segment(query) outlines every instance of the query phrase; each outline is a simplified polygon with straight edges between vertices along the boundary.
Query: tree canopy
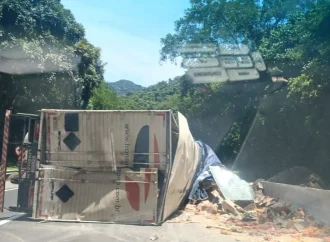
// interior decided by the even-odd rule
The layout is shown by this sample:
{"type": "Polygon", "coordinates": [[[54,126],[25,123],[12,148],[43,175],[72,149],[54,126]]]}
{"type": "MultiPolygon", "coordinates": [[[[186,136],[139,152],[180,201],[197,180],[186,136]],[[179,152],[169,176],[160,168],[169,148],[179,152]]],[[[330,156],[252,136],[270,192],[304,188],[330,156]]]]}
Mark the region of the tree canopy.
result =
{"type": "Polygon", "coordinates": [[[291,93],[299,93],[303,97],[314,97],[327,90],[329,69],[329,38],[330,4],[329,0],[292,0],[288,1],[280,0],[269,0],[260,2],[255,0],[237,0],[231,1],[221,0],[217,1],[191,0],[191,7],[186,10],[184,16],[175,23],[175,33],[166,35],[161,41],[161,61],[175,61],[179,56],[184,58],[188,55],[180,51],[186,46],[197,43],[203,45],[214,43],[218,45],[223,43],[246,44],[251,49],[260,51],[268,66],[269,67],[277,67],[283,70],[285,76],[291,78],[290,89],[291,93]]]}
{"type": "Polygon", "coordinates": [[[94,88],[103,81],[103,64],[100,58],[100,49],[96,48],[86,40],[83,26],[75,21],[74,17],[70,11],[64,8],[59,0],[44,1],[40,0],[5,0],[0,3],[0,75],[1,80],[0,85],[1,93],[0,100],[1,110],[12,108],[26,112],[35,112],[41,108],[86,108],[94,88]]]}

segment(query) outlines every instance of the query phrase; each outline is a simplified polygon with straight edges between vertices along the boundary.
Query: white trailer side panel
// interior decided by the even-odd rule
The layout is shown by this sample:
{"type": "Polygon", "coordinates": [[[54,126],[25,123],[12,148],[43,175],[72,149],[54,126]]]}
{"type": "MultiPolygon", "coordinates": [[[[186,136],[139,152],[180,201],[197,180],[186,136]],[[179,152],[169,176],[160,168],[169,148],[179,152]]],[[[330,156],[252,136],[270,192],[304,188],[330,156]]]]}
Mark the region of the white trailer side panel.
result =
{"type": "Polygon", "coordinates": [[[37,188],[37,203],[33,211],[33,217],[36,219],[41,219],[67,221],[95,221],[145,225],[150,224],[155,224],[157,220],[157,195],[158,191],[157,186],[157,169],[151,168],[142,169],[138,173],[126,168],[120,168],[115,172],[102,172],[80,171],[73,169],[58,167],[44,166],[40,171],[40,175],[37,188]]]}
{"type": "Polygon", "coordinates": [[[81,110],[77,111],[73,110],[42,110],[46,119],[47,131],[46,144],[47,163],[51,165],[71,167],[94,168],[125,167],[132,167],[136,170],[147,167],[165,170],[170,154],[168,147],[168,142],[170,133],[168,124],[171,117],[171,111],[89,111],[81,110]],[[111,141],[111,134],[113,137],[113,144],[111,141]]]}

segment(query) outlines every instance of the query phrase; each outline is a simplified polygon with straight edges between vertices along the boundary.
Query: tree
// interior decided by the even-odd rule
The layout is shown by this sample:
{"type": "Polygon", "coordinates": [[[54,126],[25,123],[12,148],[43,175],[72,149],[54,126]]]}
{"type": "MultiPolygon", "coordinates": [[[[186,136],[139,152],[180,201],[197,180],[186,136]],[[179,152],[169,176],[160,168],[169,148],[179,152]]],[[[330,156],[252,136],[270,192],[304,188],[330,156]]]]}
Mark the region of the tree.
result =
{"type": "Polygon", "coordinates": [[[89,109],[100,110],[114,110],[118,109],[119,106],[117,94],[112,90],[109,88],[105,82],[102,82],[98,87],[93,90],[92,97],[90,98],[89,105],[89,109]]]}
{"type": "Polygon", "coordinates": [[[81,96],[82,101],[81,108],[86,109],[89,101],[92,95],[93,89],[99,86],[104,79],[103,75],[104,71],[104,64],[100,61],[101,55],[101,50],[98,48],[96,48],[85,40],[82,40],[75,45],[76,48],[75,53],[81,58],[78,64],[78,71],[79,75],[78,78],[78,82],[82,84],[82,98],[81,96]]]}
{"type": "Polygon", "coordinates": [[[318,2],[305,12],[297,13],[289,17],[287,23],[279,28],[271,31],[270,37],[263,39],[260,49],[264,54],[265,58],[276,65],[280,65],[283,69],[285,68],[287,74],[291,78],[290,92],[300,94],[302,98],[316,98],[329,93],[329,82],[328,77],[330,73],[329,61],[330,53],[330,36],[329,31],[330,11],[330,1],[326,0],[318,1],[318,2]]]}
{"type": "Polygon", "coordinates": [[[42,1],[36,0],[3,0],[0,5],[0,53],[1,57],[0,64],[1,79],[0,88],[5,91],[1,93],[1,99],[7,101],[2,103],[2,110],[8,108],[15,108],[24,111],[31,111],[36,112],[36,107],[81,108],[86,108],[91,92],[103,79],[103,64],[100,59],[100,50],[86,41],[83,27],[75,21],[74,17],[70,11],[65,9],[59,0],[42,1]]]}
{"type": "Polygon", "coordinates": [[[290,1],[280,0],[269,0],[260,2],[256,0],[238,0],[230,1],[222,0],[216,1],[206,0],[191,0],[191,7],[186,10],[184,17],[175,22],[175,34],[167,34],[166,37],[161,39],[162,48],[161,51],[161,61],[169,60],[174,61],[178,57],[184,57],[188,56],[180,51],[191,44],[199,44],[203,45],[212,44],[236,44],[243,43],[254,49],[258,48],[263,38],[269,35],[272,29],[285,25],[288,18],[293,13],[306,11],[313,3],[313,0],[294,0],[290,1]]]}

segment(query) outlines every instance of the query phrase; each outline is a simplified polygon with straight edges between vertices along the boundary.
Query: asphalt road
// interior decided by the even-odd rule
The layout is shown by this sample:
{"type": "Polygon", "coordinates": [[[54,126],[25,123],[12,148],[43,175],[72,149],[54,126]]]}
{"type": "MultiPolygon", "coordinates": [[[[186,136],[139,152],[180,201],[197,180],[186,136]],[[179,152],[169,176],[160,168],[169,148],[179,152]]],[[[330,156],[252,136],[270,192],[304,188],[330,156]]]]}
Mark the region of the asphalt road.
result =
{"type": "MultiPolygon", "coordinates": [[[[6,211],[0,215],[0,241],[13,242],[96,242],[94,241],[103,242],[121,242],[125,241],[129,242],[134,241],[161,241],[185,241],[189,242],[196,241],[215,241],[232,242],[237,241],[235,237],[222,235],[217,231],[213,231],[200,224],[192,223],[188,224],[178,223],[165,223],[161,226],[140,226],[109,224],[81,223],[45,222],[38,222],[30,220],[27,215],[6,211]]],[[[6,187],[5,202],[5,207],[16,205],[17,193],[16,186],[11,186],[6,187]]],[[[241,239],[238,241],[246,241],[241,239]]]]}
{"type": "Polygon", "coordinates": [[[14,185],[8,182],[6,184],[5,200],[4,205],[4,209],[3,213],[0,213],[0,225],[7,221],[3,221],[6,220],[16,215],[16,218],[19,214],[20,213],[12,212],[8,211],[8,207],[11,206],[16,206],[17,198],[17,191],[18,193],[17,185],[14,185]]]}

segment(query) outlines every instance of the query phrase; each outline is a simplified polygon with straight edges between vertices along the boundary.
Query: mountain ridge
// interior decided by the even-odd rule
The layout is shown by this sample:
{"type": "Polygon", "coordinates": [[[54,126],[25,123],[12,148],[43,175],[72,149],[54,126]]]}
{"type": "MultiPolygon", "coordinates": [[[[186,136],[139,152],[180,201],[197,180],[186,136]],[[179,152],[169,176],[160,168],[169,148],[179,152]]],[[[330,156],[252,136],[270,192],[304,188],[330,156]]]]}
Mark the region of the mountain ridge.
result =
{"type": "Polygon", "coordinates": [[[113,89],[117,94],[122,95],[127,95],[125,94],[140,92],[147,88],[135,83],[132,81],[124,79],[122,79],[115,82],[107,82],[108,87],[113,89]]]}

